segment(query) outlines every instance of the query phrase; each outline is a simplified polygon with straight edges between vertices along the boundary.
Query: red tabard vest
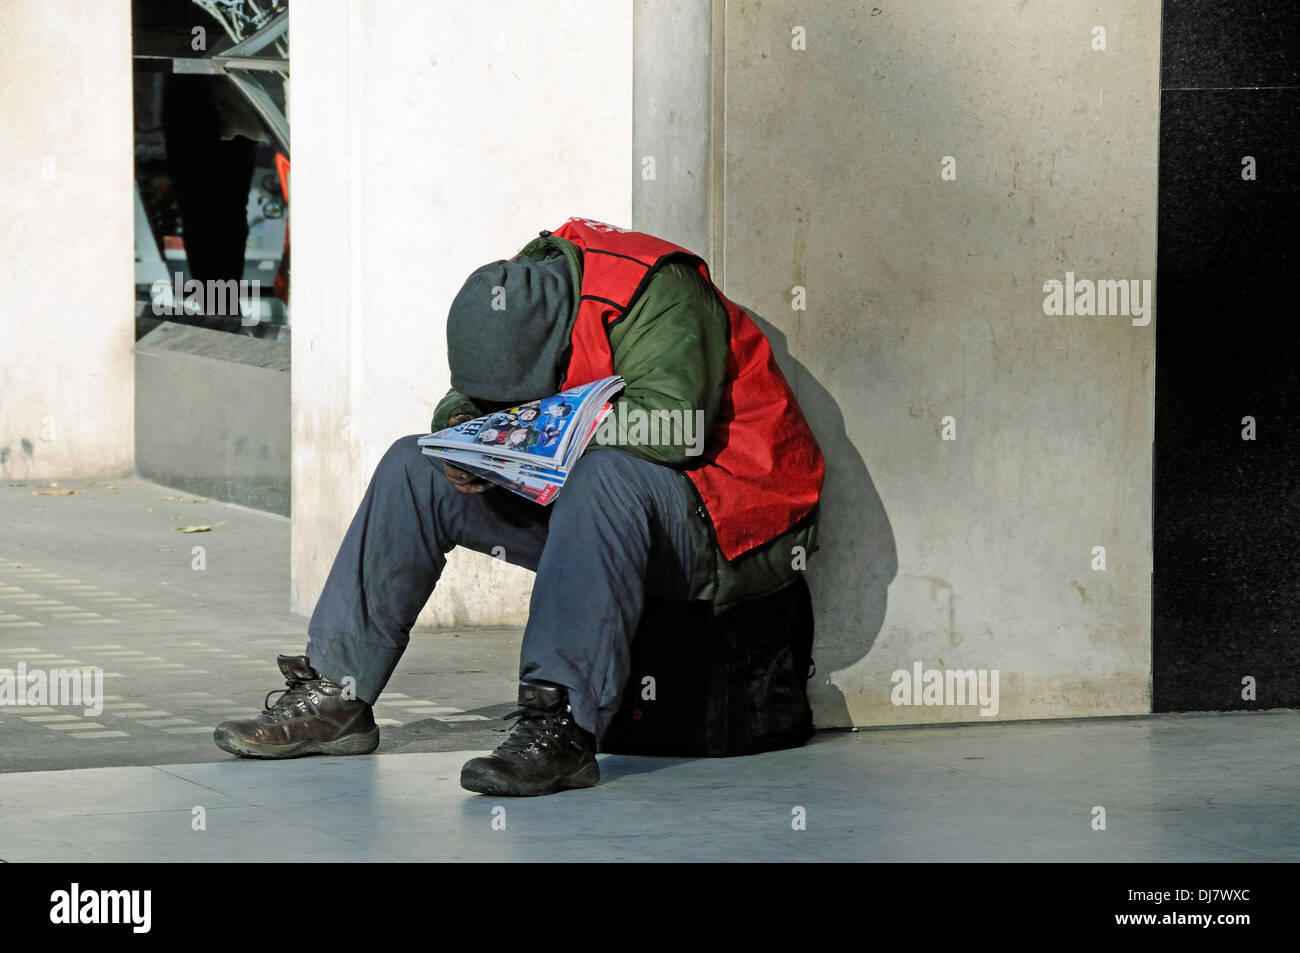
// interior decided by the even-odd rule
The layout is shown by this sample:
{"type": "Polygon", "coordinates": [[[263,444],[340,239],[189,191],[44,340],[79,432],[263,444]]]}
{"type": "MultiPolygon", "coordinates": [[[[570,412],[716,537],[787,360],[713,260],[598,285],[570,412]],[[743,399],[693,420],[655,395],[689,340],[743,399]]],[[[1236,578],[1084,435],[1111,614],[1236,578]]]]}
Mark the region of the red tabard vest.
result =
{"type": "Polygon", "coordinates": [[[730,560],[777,537],[807,515],[818,501],[825,473],[825,461],[790,387],[774,359],[769,342],[750,317],[712,284],[705,261],[681,247],[653,236],[586,219],[571,218],[552,234],[573,242],[582,250],[584,262],[579,304],[563,387],[578,386],[615,373],[608,328],[626,313],[663,263],[686,260],[695,265],[723,303],[731,325],[727,369],[720,408],[703,454],[686,471],[705,504],[722,553],[730,560]]]}

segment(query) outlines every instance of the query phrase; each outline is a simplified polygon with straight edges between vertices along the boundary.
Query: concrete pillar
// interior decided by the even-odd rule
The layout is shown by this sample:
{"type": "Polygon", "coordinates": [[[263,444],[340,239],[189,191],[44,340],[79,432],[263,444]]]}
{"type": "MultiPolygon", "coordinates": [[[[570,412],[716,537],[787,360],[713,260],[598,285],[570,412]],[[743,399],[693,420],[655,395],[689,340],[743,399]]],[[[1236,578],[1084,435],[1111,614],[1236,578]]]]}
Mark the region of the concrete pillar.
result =
{"type": "Polygon", "coordinates": [[[713,3],[711,129],[701,125],[699,43],[683,41],[684,17],[701,31],[704,5],[684,2],[637,8],[637,153],[657,148],[691,159],[662,164],[656,181],[636,181],[637,226],[698,235],[700,224],[681,217],[701,206],[700,183],[708,181],[714,228],[711,263],[729,297],[758,314],[828,456],[822,547],[808,570],[818,615],[814,700],[819,726],[985,720],[976,706],[895,704],[895,673],[947,669],[999,671],[999,719],[1135,713],[1149,711],[1154,324],[1147,315],[1045,315],[1045,282],[1154,280],[1160,4],[1155,0],[1104,0],[1077,8],[1044,2],[972,5],[953,0],[924,4],[713,3]],[[704,149],[713,157],[706,174],[697,164],[704,149]]]}
{"type": "Polygon", "coordinates": [[[60,476],[111,476],[129,473],[132,465],[134,405],[131,349],[134,342],[131,25],[129,0],[10,0],[0,11],[0,264],[0,474],[0,479],[41,479],[60,476]]]}
{"type": "MultiPolygon", "coordinates": [[[[322,0],[291,6],[292,68],[293,416],[293,607],[303,613],[312,609],[338,545],[376,463],[394,438],[427,430],[434,406],[449,386],[444,333],[447,306],[467,275],[479,264],[512,256],[541,229],[556,227],[572,214],[622,222],[630,219],[632,4],[601,0],[545,5],[513,0],[485,5],[415,4],[399,0],[322,0]]],[[[443,625],[520,623],[525,619],[532,574],[484,556],[457,551],[422,621],[443,625]]]]}
{"type": "Polygon", "coordinates": [[[634,177],[632,227],[674,242],[708,258],[712,257],[714,189],[710,187],[713,100],[712,7],[710,0],[637,0],[634,7],[633,136],[634,177]]]}

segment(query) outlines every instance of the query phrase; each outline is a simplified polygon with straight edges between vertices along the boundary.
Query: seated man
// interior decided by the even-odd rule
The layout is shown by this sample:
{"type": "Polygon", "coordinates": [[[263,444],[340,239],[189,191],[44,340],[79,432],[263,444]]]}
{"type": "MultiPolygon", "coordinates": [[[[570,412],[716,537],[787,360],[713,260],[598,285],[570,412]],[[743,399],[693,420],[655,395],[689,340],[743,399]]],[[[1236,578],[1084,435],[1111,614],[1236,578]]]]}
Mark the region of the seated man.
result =
{"type": "Polygon", "coordinates": [[[278,659],[289,689],[254,719],[223,723],[214,732],[218,746],[240,756],[262,758],[371,753],[380,737],[370,709],[385,687],[454,546],[498,554],[537,573],[522,648],[514,731],[493,754],[466,762],[460,783],[471,791],[500,795],[539,795],[598,783],[597,744],[618,708],[630,668],[630,647],[648,595],[669,600],[709,600],[717,610],[788,585],[794,577],[794,546],[810,547],[825,466],[820,450],[762,334],[750,318],[717,290],[700,258],[666,241],[596,222],[572,218],[556,232],[543,231],[513,259],[486,265],[472,273],[451,305],[446,329],[452,389],[434,411],[433,431],[616,373],[627,382],[614,414],[674,412],[677,420],[703,421],[702,437],[686,441],[680,428],[662,427],[654,443],[633,427],[623,443],[592,443],[552,505],[542,507],[420,452],[417,435],[397,439],[380,462],[339,550],[309,624],[306,655],[278,659]]]}

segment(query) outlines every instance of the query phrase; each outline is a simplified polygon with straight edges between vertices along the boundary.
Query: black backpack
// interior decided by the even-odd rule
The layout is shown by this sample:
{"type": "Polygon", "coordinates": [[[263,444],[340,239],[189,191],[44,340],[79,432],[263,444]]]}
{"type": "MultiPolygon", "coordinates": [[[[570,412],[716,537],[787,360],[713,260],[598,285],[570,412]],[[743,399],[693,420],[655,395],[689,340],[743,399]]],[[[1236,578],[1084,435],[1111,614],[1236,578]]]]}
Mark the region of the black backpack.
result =
{"type": "Polygon", "coordinates": [[[774,593],[744,602],[715,617],[708,603],[675,603],[649,599],[631,649],[631,672],[620,707],[599,750],[610,753],[688,756],[734,756],[803,745],[814,731],[806,684],[812,673],[813,614],[808,586],[801,575],[793,583],[774,593]]]}

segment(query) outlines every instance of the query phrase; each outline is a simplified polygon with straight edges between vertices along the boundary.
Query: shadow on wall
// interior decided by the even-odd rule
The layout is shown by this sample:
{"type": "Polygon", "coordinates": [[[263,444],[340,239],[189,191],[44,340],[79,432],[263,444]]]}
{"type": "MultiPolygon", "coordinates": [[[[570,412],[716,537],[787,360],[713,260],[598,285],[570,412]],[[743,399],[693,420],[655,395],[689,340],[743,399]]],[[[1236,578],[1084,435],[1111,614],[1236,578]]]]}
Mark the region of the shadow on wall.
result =
{"type": "Polygon", "coordinates": [[[809,686],[818,728],[850,726],[852,722],[844,695],[831,681],[832,674],[850,667],[865,657],[875,643],[885,619],[888,587],[897,573],[898,563],[894,536],[885,509],[861,454],[848,437],[840,406],[809,370],[790,355],[785,335],[755,312],[742,306],[769,340],[777,362],[792,384],[798,381],[797,397],[826,458],[827,468],[818,527],[818,552],[810,559],[808,581],[813,597],[816,632],[814,651],[817,672],[809,686]],[[852,521],[838,517],[847,511],[856,514],[852,521]],[[860,535],[849,527],[862,527],[860,535]]]}

